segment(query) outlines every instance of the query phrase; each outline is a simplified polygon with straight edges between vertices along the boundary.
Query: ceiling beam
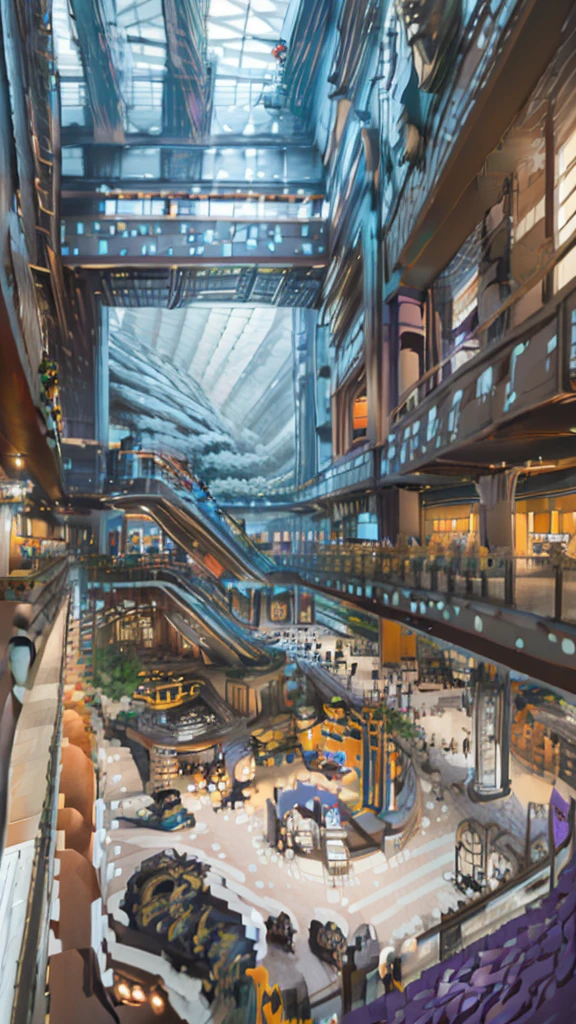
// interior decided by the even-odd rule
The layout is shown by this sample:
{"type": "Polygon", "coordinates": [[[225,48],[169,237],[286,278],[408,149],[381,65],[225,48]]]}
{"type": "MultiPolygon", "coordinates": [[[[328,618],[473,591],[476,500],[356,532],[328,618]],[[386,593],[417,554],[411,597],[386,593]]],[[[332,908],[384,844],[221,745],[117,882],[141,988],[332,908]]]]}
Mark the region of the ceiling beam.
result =
{"type": "Polygon", "coordinates": [[[94,127],[94,138],[107,143],[123,143],[125,138],[124,131],[124,103],[121,93],[118,74],[113,57],[113,49],[110,37],[110,27],[106,19],[100,0],[93,0],[89,4],[83,0],[70,0],[79,45],[94,127]]]}

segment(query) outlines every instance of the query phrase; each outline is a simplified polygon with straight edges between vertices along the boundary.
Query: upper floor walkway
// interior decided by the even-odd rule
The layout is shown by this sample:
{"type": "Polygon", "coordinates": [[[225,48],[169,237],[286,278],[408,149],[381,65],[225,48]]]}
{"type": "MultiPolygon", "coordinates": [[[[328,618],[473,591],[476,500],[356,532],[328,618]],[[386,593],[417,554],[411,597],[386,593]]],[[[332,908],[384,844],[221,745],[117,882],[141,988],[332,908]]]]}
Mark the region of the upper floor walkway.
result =
{"type": "Polygon", "coordinates": [[[571,692],[576,692],[576,566],[552,565],[543,559],[483,556],[478,558],[429,557],[424,550],[394,550],[386,547],[319,545],[305,553],[278,555],[275,560],[279,566],[294,573],[294,578],[346,602],[458,646],[472,653],[571,692]]]}

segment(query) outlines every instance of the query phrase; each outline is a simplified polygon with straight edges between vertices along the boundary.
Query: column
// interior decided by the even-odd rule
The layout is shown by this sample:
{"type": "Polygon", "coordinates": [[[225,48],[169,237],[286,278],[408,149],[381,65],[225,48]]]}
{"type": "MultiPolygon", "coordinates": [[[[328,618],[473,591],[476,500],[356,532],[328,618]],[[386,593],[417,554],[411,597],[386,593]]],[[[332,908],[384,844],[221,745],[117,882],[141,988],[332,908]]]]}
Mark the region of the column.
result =
{"type": "Polygon", "coordinates": [[[367,179],[371,185],[362,215],[362,242],[364,309],[364,353],[368,418],[367,438],[374,444],[383,440],[383,429],[381,403],[382,317],[382,294],[381,241],[380,237],[379,210],[374,183],[374,168],[377,158],[374,146],[376,139],[371,130],[364,130],[363,135],[366,158],[367,179]]]}
{"type": "Polygon", "coordinates": [[[416,384],[424,372],[425,364],[426,333],[423,315],[425,296],[420,293],[410,290],[399,294],[397,300],[398,308],[397,312],[398,348],[398,402],[402,397],[412,386],[416,384]]]}
{"type": "Polygon", "coordinates": [[[507,470],[488,476],[480,477],[476,484],[480,502],[480,543],[491,550],[502,549],[512,555],[514,551],[514,519],[516,486],[519,473],[517,469],[507,470]]]}
{"type": "Polygon", "coordinates": [[[499,670],[495,666],[481,665],[478,670],[475,689],[473,710],[474,776],[468,787],[469,797],[476,802],[487,802],[509,795],[511,788],[509,773],[511,715],[510,714],[511,697],[509,673],[499,670]]]}
{"type": "Polygon", "coordinates": [[[380,660],[382,666],[394,666],[399,665],[401,661],[402,637],[402,627],[401,623],[387,619],[380,619],[380,660]]]}
{"type": "Polygon", "coordinates": [[[110,390],[109,367],[109,308],[101,305],[99,312],[100,318],[98,343],[95,355],[95,377],[94,381],[95,393],[95,438],[103,446],[107,448],[109,440],[109,394],[110,390]]]}
{"type": "Polygon", "coordinates": [[[413,537],[420,540],[420,493],[416,490],[410,490],[403,488],[388,488],[378,493],[379,539],[387,539],[395,546],[398,542],[399,536],[406,540],[413,537]]]}

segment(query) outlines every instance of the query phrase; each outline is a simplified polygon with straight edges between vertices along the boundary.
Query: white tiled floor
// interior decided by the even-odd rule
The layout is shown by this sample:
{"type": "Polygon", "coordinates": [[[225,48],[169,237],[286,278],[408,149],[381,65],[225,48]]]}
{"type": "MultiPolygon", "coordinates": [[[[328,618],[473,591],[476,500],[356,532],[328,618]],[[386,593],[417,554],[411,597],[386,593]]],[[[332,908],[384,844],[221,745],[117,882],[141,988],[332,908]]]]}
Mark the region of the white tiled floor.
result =
{"type": "MultiPolygon", "coordinates": [[[[229,886],[265,917],[284,910],[290,914],[297,929],[296,954],[290,961],[306,978],[311,996],[338,982],[335,972],[311,955],[308,945],[308,928],[312,918],[336,920],[350,936],[361,923],[374,923],[382,945],[400,941],[430,925],[456,901],[453,886],[442,877],[454,861],[454,837],[458,816],[450,801],[438,806],[439,822],[430,819],[405,851],[387,861],[383,854],[377,853],[355,861],[350,881],[341,889],[331,888],[324,879],[321,864],[300,858],[291,864],[269,848],[264,838],[266,797],[271,796],[274,784],[290,785],[297,777],[309,777],[304,770],[296,771],[289,769],[263,769],[259,771],[257,790],[245,809],[215,814],[209,802],[185,793],[183,800],[198,820],[194,830],[168,837],[162,833],[122,826],[110,833],[114,847],[114,866],[122,871],[111,880],[111,893],[124,888],[126,881],[144,858],[168,846],[174,846],[200,858],[227,879],[229,886]]],[[[124,813],[133,813],[135,802],[132,798],[124,813]]],[[[123,750],[121,764],[127,764],[123,750]]]]}
{"type": "MultiPolygon", "coordinates": [[[[404,940],[431,926],[461,898],[450,881],[454,865],[454,844],[458,823],[471,816],[487,822],[496,820],[515,835],[520,846],[524,835],[527,799],[546,799],[550,786],[516,769],[512,772],[514,791],[508,799],[487,806],[471,804],[465,793],[451,790],[451,782],[465,782],[473,762],[472,754],[466,762],[461,752],[464,735],[471,730],[471,719],[460,709],[448,708],[440,715],[430,712],[446,691],[414,694],[415,707],[428,710],[421,722],[429,742],[434,732],[437,744],[427,752],[432,766],[441,773],[444,790],[443,800],[436,800],[430,791],[430,782],[422,775],[423,811],[421,826],[404,851],[387,860],[380,851],[354,861],[348,882],[339,889],[329,886],[319,862],[302,859],[290,863],[268,847],[265,837],[265,807],[275,785],[290,787],[298,779],[310,778],[302,764],[258,770],[257,783],[251,801],[242,809],[215,814],[209,801],[184,792],[183,800],[196,817],[196,828],[171,836],[122,824],[110,834],[114,852],[114,872],[109,891],[118,895],[142,860],[156,851],[173,846],[208,863],[244,903],[265,917],[283,910],[289,913],[297,930],[294,957],[289,957],[290,969],[305,976],[311,998],[322,991],[324,997],[339,986],[335,972],[311,955],[308,945],[308,930],[311,919],[335,920],[350,937],[361,923],[375,926],[381,946],[394,945],[399,950],[404,940]],[[457,755],[445,754],[441,747],[453,738],[459,743],[457,755]]],[[[109,797],[121,803],[111,814],[131,814],[139,803],[137,778],[128,751],[110,748],[106,754],[114,759],[108,767],[109,797]]],[[[266,960],[273,973],[276,960],[289,955],[275,949],[266,960]]]]}

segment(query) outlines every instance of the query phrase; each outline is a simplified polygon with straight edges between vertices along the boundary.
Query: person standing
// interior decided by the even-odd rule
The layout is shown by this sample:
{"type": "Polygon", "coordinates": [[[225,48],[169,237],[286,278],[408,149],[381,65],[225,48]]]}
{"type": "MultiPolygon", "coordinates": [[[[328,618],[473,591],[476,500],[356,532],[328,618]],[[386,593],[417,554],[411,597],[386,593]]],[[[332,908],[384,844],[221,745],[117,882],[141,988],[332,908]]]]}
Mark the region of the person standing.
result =
{"type": "Polygon", "coordinates": [[[29,638],[28,633],[30,624],[26,615],[20,612],[14,616],[13,625],[17,632],[10,640],[8,646],[8,659],[12,682],[12,693],[14,700],[14,716],[16,725],[22,709],[25,694],[28,687],[29,674],[36,657],[36,648],[34,642],[29,638]]]}

